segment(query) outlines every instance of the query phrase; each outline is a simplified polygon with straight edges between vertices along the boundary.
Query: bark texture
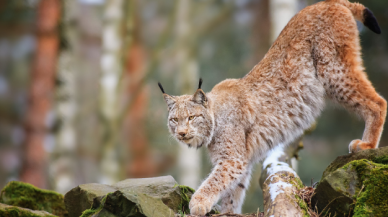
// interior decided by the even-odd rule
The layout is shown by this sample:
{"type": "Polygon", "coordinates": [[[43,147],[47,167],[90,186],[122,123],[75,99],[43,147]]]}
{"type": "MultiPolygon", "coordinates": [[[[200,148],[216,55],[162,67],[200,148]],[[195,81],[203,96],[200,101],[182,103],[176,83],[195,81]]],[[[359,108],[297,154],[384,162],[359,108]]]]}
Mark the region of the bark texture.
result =
{"type": "Polygon", "coordinates": [[[303,185],[300,179],[296,173],[291,167],[291,159],[297,155],[298,150],[304,147],[299,138],[295,143],[285,148],[281,145],[269,152],[263,164],[263,170],[260,179],[260,183],[263,190],[264,200],[264,216],[285,217],[303,216],[303,211],[300,206],[300,202],[296,196],[298,191],[303,185]]]}
{"type": "Polygon", "coordinates": [[[264,189],[263,193],[264,195],[264,210],[265,216],[285,217],[288,216],[293,217],[299,216],[303,216],[303,213],[294,195],[298,188],[291,183],[295,182],[295,179],[300,179],[292,173],[283,171],[270,176],[271,178],[266,180],[263,185],[264,189]]]}
{"type": "Polygon", "coordinates": [[[39,4],[38,9],[37,32],[37,45],[30,81],[28,100],[29,105],[25,127],[26,132],[25,151],[25,157],[21,175],[21,180],[32,184],[41,188],[47,188],[47,178],[46,174],[47,158],[46,151],[44,147],[44,143],[47,131],[47,116],[51,106],[52,97],[58,52],[59,37],[58,36],[58,25],[60,17],[60,4],[59,0],[42,0],[39,4]]]}

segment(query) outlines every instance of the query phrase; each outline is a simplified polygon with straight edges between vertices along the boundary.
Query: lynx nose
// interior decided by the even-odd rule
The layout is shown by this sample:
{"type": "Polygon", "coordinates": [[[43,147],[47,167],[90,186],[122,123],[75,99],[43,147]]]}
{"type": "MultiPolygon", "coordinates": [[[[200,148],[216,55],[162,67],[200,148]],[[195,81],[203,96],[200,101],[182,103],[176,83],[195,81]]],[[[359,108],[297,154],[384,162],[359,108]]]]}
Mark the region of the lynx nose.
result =
{"type": "Polygon", "coordinates": [[[179,132],[178,134],[183,137],[185,137],[186,133],[187,132],[179,132]]]}

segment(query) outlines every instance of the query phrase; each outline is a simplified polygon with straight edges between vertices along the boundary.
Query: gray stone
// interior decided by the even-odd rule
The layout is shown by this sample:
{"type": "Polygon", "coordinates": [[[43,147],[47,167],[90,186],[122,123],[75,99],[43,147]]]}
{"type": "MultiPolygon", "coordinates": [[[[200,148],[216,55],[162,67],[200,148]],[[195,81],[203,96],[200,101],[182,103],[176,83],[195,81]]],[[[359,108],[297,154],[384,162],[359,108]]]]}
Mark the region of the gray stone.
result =
{"type": "Polygon", "coordinates": [[[187,187],[178,185],[172,176],[164,176],[160,177],[139,179],[128,179],[111,186],[96,184],[85,184],[77,187],[68,192],[65,196],[66,207],[68,208],[70,217],[80,216],[83,211],[87,210],[83,215],[84,217],[89,216],[171,216],[180,211],[184,211],[189,212],[188,207],[188,203],[194,191],[187,187]]]}
{"type": "Polygon", "coordinates": [[[121,191],[117,191],[108,195],[103,203],[101,208],[96,213],[92,215],[93,217],[104,216],[116,216],[114,217],[128,216],[145,217],[143,216],[152,217],[173,217],[175,213],[174,211],[164,204],[160,198],[154,197],[144,194],[138,194],[134,195],[130,193],[122,193],[121,191]]]}
{"type": "Polygon", "coordinates": [[[342,213],[349,213],[351,210],[351,205],[356,192],[358,193],[360,184],[358,178],[357,171],[354,170],[354,167],[350,167],[346,169],[340,168],[333,172],[329,174],[321,180],[315,191],[312,201],[313,204],[316,204],[319,212],[323,211],[333,213],[342,213]]]}
{"type": "Polygon", "coordinates": [[[115,192],[117,189],[111,186],[101,184],[93,183],[88,184],[84,184],[80,185],[66,193],[64,197],[66,208],[70,217],[77,217],[81,216],[82,212],[87,209],[91,208],[94,198],[107,195],[109,193],[115,192]]]}

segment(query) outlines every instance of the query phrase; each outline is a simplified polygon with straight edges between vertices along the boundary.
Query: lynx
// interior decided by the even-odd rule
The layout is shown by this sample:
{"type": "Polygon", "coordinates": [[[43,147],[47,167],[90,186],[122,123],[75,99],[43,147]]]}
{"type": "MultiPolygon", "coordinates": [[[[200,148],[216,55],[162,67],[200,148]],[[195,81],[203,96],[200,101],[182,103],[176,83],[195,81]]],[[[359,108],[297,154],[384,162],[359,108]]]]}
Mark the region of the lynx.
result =
{"type": "Polygon", "coordinates": [[[210,211],[213,205],[220,199],[222,212],[240,213],[246,189],[250,181],[251,168],[253,164],[263,159],[268,151],[278,144],[287,144],[303,134],[321,113],[326,97],[338,103],[363,118],[366,124],[362,140],[357,139],[350,142],[349,151],[356,152],[365,149],[377,148],[383,128],[386,115],[387,103],[375,90],[368,79],[363,67],[360,51],[359,35],[355,19],[359,20],[376,34],[381,32],[375,17],[369,9],[359,3],[351,3],[346,0],[326,0],[305,8],[292,18],[263,59],[242,79],[227,79],[216,85],[208,94],[201,89],[202,80],[200,80],[198,89],[194,95],[170,96],[164,92],[163,87],[158,83],[168,107],[168,127],[170,132],[178,141],[191,147],[207,146],[214,169],[194,194],[189,205],[192,214],[203,215],[210,211]]]}

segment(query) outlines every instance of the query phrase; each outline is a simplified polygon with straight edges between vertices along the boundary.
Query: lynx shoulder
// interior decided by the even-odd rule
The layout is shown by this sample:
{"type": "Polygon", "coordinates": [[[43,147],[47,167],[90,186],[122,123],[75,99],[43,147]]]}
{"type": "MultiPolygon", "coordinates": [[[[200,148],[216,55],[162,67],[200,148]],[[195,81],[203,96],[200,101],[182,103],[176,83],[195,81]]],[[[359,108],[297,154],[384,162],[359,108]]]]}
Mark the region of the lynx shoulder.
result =
{"type": "Polygon", "coordinates": [[[198,148],[204,146],[208,148],[214,168],[212,172],[193,196],[190,203],[191,214],[205,215],[217,201],[221,199],[222,212],[240,213],[246,189],[249,183],[252,165],[265,156],[266,152],[281,143],[286,144],[291,142],[302,134],[305,129],[309,128],[324,108],[325,97],[327,97],[363,118],[366,124],[362,138],[351,141],[349,147],[350,152],[378,147],[386,115],[387,103],[375,90],[367,78],[361,58],[359,36],[355,19],[359,20],[376,33],[381,32],[376,20],[371,11],[359,3],[351,3],[346,0],[327,0],[305,8],[292,18],[263,59],[242,79],[227,79],[218,84],[208,94],[201,90],[202,79],[194,95],[172,96],[165,93],[161,85],[160,86],[169,109],[168,126],[171,134],[180,142],[189,146],[198,148]]]}

